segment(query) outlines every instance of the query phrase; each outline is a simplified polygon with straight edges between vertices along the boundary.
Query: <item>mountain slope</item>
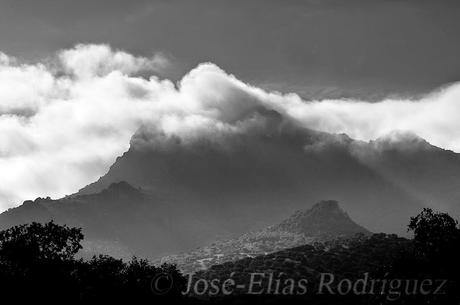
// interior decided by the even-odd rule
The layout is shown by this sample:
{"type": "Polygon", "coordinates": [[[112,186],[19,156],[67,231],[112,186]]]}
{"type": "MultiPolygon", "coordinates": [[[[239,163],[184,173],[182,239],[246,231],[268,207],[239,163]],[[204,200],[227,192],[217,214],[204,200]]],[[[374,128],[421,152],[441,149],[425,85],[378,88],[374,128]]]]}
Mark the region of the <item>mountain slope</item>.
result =
{"type": "MultiPolygon", "coordinates": [[[[335,135],[308,130],[285,121],[276,112],[264,112],[260,114],[265,119],[263,128],[218,137],[214,135],[201,136],[188,141],[172,136],[167,136],[145,127],[139,130],[132,139],[130,149],[113,164],[108,173],[76,194],[59,200],[41,199],[33,203],[29,202],[0,216],[0,228],[33,220],[55,219],[60,222],[83,227],[93,241],[114,241],[131,253],[153,258],[190,250],[218,240],[235,238],[251,231],[256,231],[287,218],[293,210],[305,209],[305,202],[317,202],[326,197],[339,201],[352,218],[373,232],[406,233],[407,218],[415,215],[424,207],[430,204],[454,215],[459,215],[460,158],[458,154],[442,150],[428,144],[403,138],[386,143],[384,139],[370,143],[355,141],[344,135],[335,135]],[[142,188],[142,196],[127,190],[121,198],[110,194],[116,191],[111,186],[125,180],[135,189],[142,188]]],[[[310,230],[322,230],[318,227],[310,230]]]]}
{"type": "Polygon", "coordinates": [[[351,220],[347,213],[339,207],[338,201],[330,200],[328,201],[322,201],[316,204],[310,210],[300,210],[273,228],[271,229],[278,231],[284,231],[294,233],[302,234],[306,236],[317,237],[322,238],[347,236],[359,233],[369,233],[368,231],[351,220]]]}
{"type": "MultiPolygon", "coordinates": [[[[357,142],[347,137],[320,133],[298,127],[286,126],[279,123],[277,128],[258,134],[229,136],[224,144],[215,143],[211,140],[201,139],[191,143],[184,143],[177,139],[173,139],[163,145],[140,145],[145,139],[154,137],[141,130],[133,139],[130,150],[120,157],[105,176],[79,192],[85,194],[99,191],[114,182],[125,180],[172,202],[190,212],[200,210],[209,218],[219,219],[219,226],[212,229],[219,235],[237,235],[278,222],[289,216],[289,211],[304,208],[304,202],[316,202],[324,198],[332,198],[341,202],[345,209],[359,222],[373,231],[404,233],[407,220],[428,203],[416,197],[403,186],[386,176],[356,152],[357,142]]],[[[371,154],[377,153],[370,144],[359,143],[359,150],[365,149],[371,154]]],[[[443,181],[454,186],[460,180],[460,174],[443,181]]],[[[450,163],[460,166],[460,159],[457,155],[450,163]]],[[[425,192],[436,192],[436,185],[433,189],[425,188],[425,192]]],[[[452,197],[446,204],[452,206],[454,202],[452,197]]],[[[410,167],[411,158],[407,157],[406,161],[410,167]]]]}
{"type": "Polygon", "coordinates": [[[253,257],[307,244],[323,243],[334,240],[350,238],[356,235],[370,235],[369,231],[354,222],[345,211],[340,208],[338,202],[330,200],[317,203],[311,209],[299,210],[287,219],[276,225],[257,231],[247,233],[235,239],[217,241],[209,245],[187,253],[163,257],[158,263],[175,263],[185,274],[209,268],[210,266],[249,257],[253,257]]]}
{"type": "MultiPolygon", "coordinates": [[[[365,273],[369,273],[369,277],[383,278],[382,271],[389,266],[406,251],[411,248],[411,241],[394,235],[377,234],[339,240],[325,245],[304,245],[286,249],[265,255],[261,255],[215,265],[206,270],[199,271],[193,275],[194,280],[202,279],[223,281],[230,278],[236,282],[234,287],[233,294],[247,293],[252,274],[259,274],[261,282],[257,285],[258,291],[264,290],[271,297],[280,293],[274,293],[273,289],[277,289],[273,282],[277,279],[293,279],[297,281],[301,279],[308,279],[310,291],[317,291],[321,273],[332,273],[337,279],[358,279],[363,277],[365,273]],[[267,289],[272,289],[271,293],[267,289]]],[[[343,304],[344,299],[339,299],[339,304],[343,304]]],[[[332,286],[336,285],[339,281],[335,281],[332,286]]],[[[280,292],[285,286],[280,286],[280,292]]]]}
{"type": "Polygon", "coordinates": [[[106,189],[94,194],[69,196],[59,200],[39,198],[34,201],[27,201],[20,207],[8,210],[0,215],[0,229],[4,229],[14,225],[33,221],[44,222],[53,220],[58,223],[76,227],[81,227],[85,236],[83,254],[87,256],[97,253],[104,253],[119,257],[128,258],[135,254],[147,257],[154,257],[185,249],[191,246],[187,243],[192,237],[194,231],[183,226],[177,230],[170,224],[175,212],[159,199],[147,194],[141,190],[133,187],[125,182],[113,183],[106,189]]]}
{"type": "Polygon", "coordinates": [[[407,133],[403,134],[394,133],[369,143],[366,148],[357,150],[361,161],[388,180],[399,186],[419,202],[423,202],[427,205],[444,211],[459,218],[460,214],[460,208],[458,204],[460,200],[460,182],[459,177],[460,169],[459,154],[433,146],[423,139],[413,134],[407,133]]]}

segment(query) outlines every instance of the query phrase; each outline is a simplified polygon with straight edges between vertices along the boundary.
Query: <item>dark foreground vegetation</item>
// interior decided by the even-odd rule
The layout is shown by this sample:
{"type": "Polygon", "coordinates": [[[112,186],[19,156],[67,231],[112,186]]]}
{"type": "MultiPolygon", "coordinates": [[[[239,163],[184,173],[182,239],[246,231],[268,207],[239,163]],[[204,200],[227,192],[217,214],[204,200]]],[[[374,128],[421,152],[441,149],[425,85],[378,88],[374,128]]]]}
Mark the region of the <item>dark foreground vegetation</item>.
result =
{"type": "Polygon", "coordinates": [[[81,248],[83,237],[80,229],[61,226],[51,222],[44,224],[35,223],[13,227],[0,233],[0,286],[2,298],[20,301],[75,304],[121,302],[132,304],[147,303],[156,304],[177,301],[183,304],[274,304],[278,303],[321,304],[460,304],[460,229],[457,222],[448,215],[427,209],[410,220],[409,229],[414,235],[413,241],[392,235],[378,234],[313,245],[307,245],[270,254],[215,266],[206,271],[196,273],[190,282],[187,276],[183,275],[172,265],[155,266],[144,260],[135,258],[127,262],[107,256],[94,257],[90,260],[77,259],[76,254],[81,248]],[[357,283],[360,288],[347,290],[347,283],[357,283]],[[379,279],[371,291],[368,282],[372,279],[379,279]],[[229,279],[233,281],[233,286],[221,286],[229,279]],[[327,287],[321,285],[322,281],[328,283],[327,287]]]}

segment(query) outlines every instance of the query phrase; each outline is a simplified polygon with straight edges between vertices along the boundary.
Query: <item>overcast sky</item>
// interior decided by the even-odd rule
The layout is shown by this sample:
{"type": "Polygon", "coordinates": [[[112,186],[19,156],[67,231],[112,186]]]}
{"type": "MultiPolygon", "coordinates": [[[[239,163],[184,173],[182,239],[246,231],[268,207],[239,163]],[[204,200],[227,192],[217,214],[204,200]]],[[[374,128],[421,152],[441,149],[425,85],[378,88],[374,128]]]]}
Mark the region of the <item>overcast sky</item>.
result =
{"type": "Polygon", "coordinates": [[[148,56],[154,52],[162,52],[174,59],[174,64],[166,73],[169,78],[177,79],[201,62],[210,61],[245,80],[262,86],[283,91],[295,91],[307,97],[320,95],[380,97],[382,93],[397,94],[425,92],[460,78],[460,1],[452,0],[210,0],[132,0],[0,0],[0,51],[30,60],[46,57],[52,52],[73,46],[77,43],[107,43],[116,48],[121,48],[135,54],[148,56]]]}

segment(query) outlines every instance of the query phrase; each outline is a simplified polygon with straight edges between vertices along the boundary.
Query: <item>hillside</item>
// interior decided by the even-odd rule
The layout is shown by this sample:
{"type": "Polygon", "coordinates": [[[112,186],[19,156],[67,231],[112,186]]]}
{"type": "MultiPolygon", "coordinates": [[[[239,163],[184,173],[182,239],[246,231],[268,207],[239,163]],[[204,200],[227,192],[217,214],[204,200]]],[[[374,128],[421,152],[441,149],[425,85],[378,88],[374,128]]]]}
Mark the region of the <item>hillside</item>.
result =
{"type": "Polygon", "coordinates": [[[186,230],[177,231],[169,224],[174,212],[160,200],[125,182],[112,183],[108,188],[95,194],[70,196],[57,200],[46,198],[38,198],[33,201],[26,201],[20,207],[8,210],[0,215],[0,229],[5,229],[17,224],[35,221],[43,223],[52,220],[60,224],[65,224],[75,227],[81,227],[85,236],[84,249],[80,254],[84,256],[90,256],[97,253],[103,253],[123,258],[129,258],[134,254],[152,257],[163,254],[167,254],[166,249],[170,251],[179,251],[189,247],[184,241],[186,234],[194,234],[186,230]]]}
{"type": "MultiPolygon", "coordinates": [[[[259,274],[261,282],[257,285],[257,289],[272,298],[283,295],[285,291],[290,291],[285,279],[292,279],[296,283],[303,279],[308,281],[308,292],[305,296],[314,296],[315,304],[321,300],[317,295],[321,274],[326,273],[333,274],[335,281],[330,285],[333,289],[337,288],[337,283],[342,279],[356,280],[362,278],[366,272],[370,278],[380,278],[396,259],[403,253],[411,250],[411,241],[394,235],[376,234],[368,236],[362,236],[354,238],[346,238],[322,245],[306,245],[283,250],[273,253],[212,266],[209,270],[197,272],[193,277],[195,281],[199,279],[205,279],[209,281],[216,279],[222,282],[230,278],[234,280],[236,284],[232,287],[233,295],[246,294],[250,285],[251,274],[259,274]],[[279,280],[280,284],[276,285],[276,280],[279,280]]],[[[340,304],[348,304],[348,299],[344,296],[339,297],[340,304]]],[[[257,300],[262,302],[263,298],[257,300]]]]}
{"type": "Polygon", "coordinates": [[[201,270],[205,270],[214,265],[234,261],[248,257],[252,258],[260,255],[264,255],[285,249],[305,245],[312,245],[318,243],[324,243],[339,239],[349,238],[359,234],[363,236],[370,235],[369,231],[352,221],[346,212],[342,210],[336,201],[321,201],[309,209],[297,211],[287,219],[276,225],[271,226],[264,229],[244,234],[238,238],[213,242],[207,246],[185,253],[163,257],[158,263],[174,263],[185,273],[191,273],[201,270]]]}

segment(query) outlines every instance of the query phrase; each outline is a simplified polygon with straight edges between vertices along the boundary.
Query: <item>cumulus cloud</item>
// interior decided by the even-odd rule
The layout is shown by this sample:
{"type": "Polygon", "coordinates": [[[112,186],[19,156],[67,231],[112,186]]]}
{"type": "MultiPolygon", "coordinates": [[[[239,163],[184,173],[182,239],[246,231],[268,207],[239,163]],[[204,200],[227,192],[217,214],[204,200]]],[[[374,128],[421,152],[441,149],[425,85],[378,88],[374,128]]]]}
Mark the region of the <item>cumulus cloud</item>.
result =
{"type": "Polygon", "coordinates": [[[304,101],[297,95],[268,92],[244,83],[212,64],[202,64],[185,75],[178,84],[155,76],[170,63],[162,55],[156,55],[150,58],[134,56],[126,52],[115,50],[106,45],[78,45],[74,48],[58,52],[53,65],[45,63],[25,64],[0,52],[0,210],[16,205],[23,200],[43,196],[60,197],[74,192],[103,175],[118,156],[128,149],[131,137],[142,125],[162,135],[145,140],[148,145],[159,145],[160,138],[174,137],[185,143],[197,138],[224,139],[225,135],[246,133],[256,130],[263,133],[270,126],[271,110],[279,114],[278,120],[313,129],[335,133],[344,133],[361,140],[371,140],[397,130],[411,131],[440,147],[460,151],[460,85],[453,85],[417,101],[401,100],[386,100],[378,103],[344,100],[304,101]]]}

